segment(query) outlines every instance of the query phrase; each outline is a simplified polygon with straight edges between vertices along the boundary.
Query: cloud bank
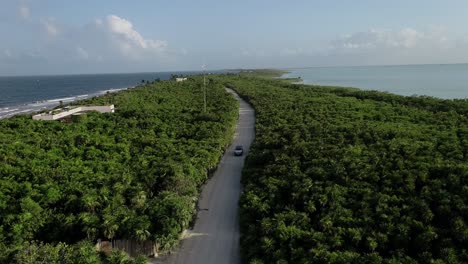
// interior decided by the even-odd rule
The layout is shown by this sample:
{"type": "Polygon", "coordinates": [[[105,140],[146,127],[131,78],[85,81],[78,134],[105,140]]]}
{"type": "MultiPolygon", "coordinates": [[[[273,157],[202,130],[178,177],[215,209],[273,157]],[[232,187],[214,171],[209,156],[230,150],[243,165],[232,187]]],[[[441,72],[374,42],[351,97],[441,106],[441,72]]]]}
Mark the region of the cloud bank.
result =
{"type": "MultiPolygon", "coordinates": [[[[107,72],[159,71],[197,69],[202,62],[209,64],[208,68],[296,67],[321,66],[408,64],[444,63],[468,62],[468,31],[464,34],[456,34],[442,27],[436,27],[424,29],[409,27],[390,29],[372,29],[349,33],[330,39],[329,34],[325,40],[316,32],[303,32],[294,39],[274,39],[278,41],[265,41],[244,37],[229,41],[229,37],[220,34],[219,38],[194,39],[201,33],[194,30],[172,34],[172,44],[164,37],[158,35],[158,28],[154,26],[154,32],[143,32],[127,17],[114,14],[104,15],[89,20],[80,25],[69,25],[53,17],[39,15],[29,6],[34,2],[26,0],[15,0],[8,10],[0,11],[0,30],[0,34],[7,36],[0,43],[0,75],[107,72]],[[180,43],[190,43],[189,50],[180,43]]],[[[239,32],[243,32],[243,28],[238,28],[239,32]]]]}
{"type": "Polygon", "coordinates": [[[468,61],[468,42],[465,36],[455,36],[443,28],[433,28],[422,32],[412,28],[404,28],[399,30],[378,30],[374,29],[363,32],[358,32],[335,39],[330,44],[326,55],[354,59],[356,64],[360,61],[369,64],[404,64],[427,63],[452,63],[468,61]]]}
{"type": "Polygon", "coordinates": [[[34,40],[34,42],[23,41],[24,45],[16,47],[8,43],[0,43],[0,74],[46,74],[65,71],[72,73],[79,73],[92,71],[105,72],[163,70],[163,65],[174,56],[187,54],[186,50],[175,52],[171,50],[166,40],[155,39],[146,37],[138,31],[130,20],[113,14],[98,18],[82,26],[71,26],[64,24],[52,17],[33,17],[27,1],[19,1],[17,18],[25,22],[15,25],[24,28],[16,34],[21,38],[34,40]]]}
{"type": "Polygon", "coordinates": [[[251,58],[256,57],[256,59],[246,59],[247,63],[260,67],[297,67],[320,66],[382,65],[409,64],[467,63],[468,59],[468,34],[462,35],[457,35],[442,27],[435,27],[423,30],[407,27],[395,30],[387,29],[371,29],[366,31],[356,32],[337,37],[327,42],[319,43],[315,42],[302,44],[297,44],[278,50],[257,50],[257,52],[251,52],[240,49],[240,56],[251,58]],[[260,62],[258,54],[262,54],[260,62]]]}
{"type": "Polygon", "coordinates": [[[411,28],[405,28],[398,31],[384,30],[372,30],[365,32],[360,32],[345,36],[337,40],[333,44],[333,48],[340,49],[359,49],[382,48],[413,48],[420,42],[426,38],[425,34],[417,31],[411,28]]]}

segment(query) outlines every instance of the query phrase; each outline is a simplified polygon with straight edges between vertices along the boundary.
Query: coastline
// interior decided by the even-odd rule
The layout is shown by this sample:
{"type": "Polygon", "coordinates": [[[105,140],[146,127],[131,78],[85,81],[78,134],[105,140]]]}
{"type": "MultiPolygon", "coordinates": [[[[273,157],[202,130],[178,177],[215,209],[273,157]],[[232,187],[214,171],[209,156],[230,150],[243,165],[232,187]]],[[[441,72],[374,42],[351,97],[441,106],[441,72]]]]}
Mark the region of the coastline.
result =
{"type": "Polygon", "coordinates": [[[118,88],[114,88],[102,90],[94,93],[88,94],[73,95],[68,97],[58,98],[51,99],[33,102],[16,105],[0,107],[0,120],[5,119],[11,118],[18,115],[31,115],[42,112],[48,110],[54,109],[55,107],[59,106],[61,101],[65,105],[67,104],[79,102],[79,101],[101,96],[102,96],[108,93],[116,93],[132,89],[138,87],[138,85],[134,86],[118,88]]]}
{"type": "MultiPolygon", "coordinates": [[[[114,92],[131,88],[149,82],[157,80],[169,80],[175,76],[192,76],[202,73],[199,71],[173,71],[169,72],[126,73],[104,74],[55,75],[33,76],[4,76],[0,77],[0,111],[0,120],[22,114],[27,114],[49,109],[56,107],[60,101],[67,103],[73,102],[82,99],[86,99],[110,92],[114,92]]],[[[209,71],[214,74],[228,72],[225,70],[209,71]]]]}
{"type": "Polygon", "coordinates": [[[137,86],[145,82],[157,80],[169,80],[175,75],[191,76],[200,73],[193,71],[178,71],[176,72],[158,72],[136,73],[99,74],[59,75],[29,76],[4,76],[0,77],[0,119],[9,118],[16,115],[23,114],[27,114],[56,107],[61,100],[64,104],[87,98],[98,96],[107,92],[112,92],[137,86]]]}

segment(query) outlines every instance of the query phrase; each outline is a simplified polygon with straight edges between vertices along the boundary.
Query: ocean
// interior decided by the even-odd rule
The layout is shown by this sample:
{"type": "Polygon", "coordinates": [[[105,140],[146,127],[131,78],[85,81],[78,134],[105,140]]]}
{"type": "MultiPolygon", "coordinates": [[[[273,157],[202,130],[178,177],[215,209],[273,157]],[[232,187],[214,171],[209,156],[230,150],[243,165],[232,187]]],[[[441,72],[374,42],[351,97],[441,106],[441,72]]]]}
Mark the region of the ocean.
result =
{"type": "Polygon", "coordinates": [[[314,67],[308,68],[286,69],[289,73],[282,77],[301,77],[304,84],[352,87],[368,90],[373,90],[384,91],[396,94],[408,96],[421,95],[436,97],[446,99],[463,99],[468,98],[468,64],[445,64],[441,65],[412,65],[390,66],[367,66],[345,67],[314,67]]]}
{"type": "Polygon", "coordinates": [[[147,80],[152,81],[158,78],[162,80],[170,79],[172,74],[185,75],[199,74],[201,72],[161,72],[157,73],[140,73],[118,74],[69,75],[47,76],[28,76],[0,77],[0,119],[10,117],[17,114],[36,112],[45,109],[49,109],[59,105],[60,101],[64,103],[100,95],[109,92],[115,92],[137,86],[143,80],[147,80]]]}

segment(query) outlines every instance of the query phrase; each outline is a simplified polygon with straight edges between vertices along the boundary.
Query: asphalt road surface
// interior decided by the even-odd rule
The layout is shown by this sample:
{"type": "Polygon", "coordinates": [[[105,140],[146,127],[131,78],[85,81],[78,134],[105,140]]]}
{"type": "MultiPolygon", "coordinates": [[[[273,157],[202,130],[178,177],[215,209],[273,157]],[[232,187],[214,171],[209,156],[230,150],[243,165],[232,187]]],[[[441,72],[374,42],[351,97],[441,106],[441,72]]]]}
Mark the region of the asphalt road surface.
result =
{"type": "Polygon", "coordinates": [[[193,230],[188,230],[186,235],[178,251],[169,256],[165,263],[176,264],[236,264],[240,263],[238,202],[241,190],[241,173],[247,153],[254,138],[255,113],[252,107],[238,96],[233,90],[227,89],[240,102],[239,119],[234,140],[230,147],[225,153],[216,171],[212,177],[203,188],[199,201],[199,209],[193,230]],[[233,152],[236,145],[240,145],[244,146],[244,156],[234,156],[233,152]]]}

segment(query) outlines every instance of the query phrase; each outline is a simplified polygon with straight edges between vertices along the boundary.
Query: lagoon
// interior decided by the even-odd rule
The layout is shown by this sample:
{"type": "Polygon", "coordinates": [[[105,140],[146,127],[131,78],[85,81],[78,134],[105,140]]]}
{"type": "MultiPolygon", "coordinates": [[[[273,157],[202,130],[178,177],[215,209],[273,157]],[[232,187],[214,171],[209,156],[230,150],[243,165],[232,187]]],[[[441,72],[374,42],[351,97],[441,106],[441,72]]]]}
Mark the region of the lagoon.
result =
{"type": "Polygon", "coordinates": [[[286,69],[289,73],[282,76],[287,78],[300,76],[305,84],[353,87],[368,90],[378,90],[407,96],[422,95],[448,99],[463,99],[468,98],[468,64],[444,64],[440,65],[408,65],[386,66],[365,66],[343,67],[318,67],[304,68],[286,69]]]}

